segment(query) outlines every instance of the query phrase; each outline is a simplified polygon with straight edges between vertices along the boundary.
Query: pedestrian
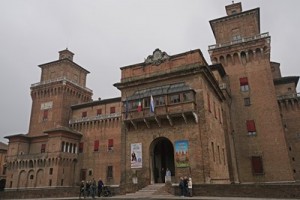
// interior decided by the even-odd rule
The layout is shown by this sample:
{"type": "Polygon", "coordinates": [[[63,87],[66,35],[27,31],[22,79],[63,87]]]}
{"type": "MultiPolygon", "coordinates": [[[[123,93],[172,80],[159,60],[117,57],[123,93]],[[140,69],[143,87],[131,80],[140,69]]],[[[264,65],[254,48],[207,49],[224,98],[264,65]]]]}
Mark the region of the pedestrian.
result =
{"type": "Polygon", "coordinates": [[[188,179],[186,175],[183,180],[184,184],[184,196],[188,196],[188,179]]]}
{"type": "Polygon", "coordinates": [[[189,177],[188,182],[188,188],[189,196],[192,197],[192,179],[193,178],[189,177]]]}
{"type": "Polygon", "coordinates": [[[161,168],[161,179],[162,183],[165,183],[165,177],[166,173],[165,175],[165,169],[163,168],[161,168]]]}
{"type": "Polygon", "coordinates": [[[80,199],[82,195],[85,199],[85,183],[83,179],[80,185],[80,192],[79,197],[80,199]]]}
{"type": "Polygon", "coordinates": [[[86,181],[86,188],[85,186],[86,197],[89,197],[90,193],[90,181],[86,181]]]}
{"type": "Polygon", "coordinates": [[[166,172],[165,180],[166,179],[165,181],[167,182],[171,182],[171,172],[167,167],[166,172]]]}
{"type": "Polygon", "coordinates": [[[100,197],[102,192],[102,189],[104,185],[103,180],[102,182],[101,177],[98,182],[98,197],[100,197]]]}
{"type": "Polygon", "coordinates": [[[180,196],[183,197],[184,197],[184,182],[183,177],[180,177],[179,187],[180,189],[180,196]]]}
{"type": "Polygon", "coordinates": [[[94,199],[96,194],[96,190],[97,186],[96,185],[96,180],[95,182],[94,177],[91,182],[91,184],[90,189],[92,198],[94,199]]]}

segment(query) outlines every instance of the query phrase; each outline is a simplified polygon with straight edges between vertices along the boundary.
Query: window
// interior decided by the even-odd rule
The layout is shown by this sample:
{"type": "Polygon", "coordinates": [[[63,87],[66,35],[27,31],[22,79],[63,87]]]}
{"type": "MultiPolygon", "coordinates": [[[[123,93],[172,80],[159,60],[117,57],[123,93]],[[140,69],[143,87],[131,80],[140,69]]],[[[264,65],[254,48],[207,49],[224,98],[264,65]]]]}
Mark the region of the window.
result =
{"type": "Polygon", "coordinates": [[[61,144],[61,152],[64,152],[65,151],[64,147],[65,149],[65,144],[64,140],[61,144]]]}
{"type": "Polygon", "coordinates": [[[94,143],[94,151],[99,151],[99,140],[95,140],[94,143]]]}
{"type": "Polygon", "coordinates": [[[248,134],[249,136],[253,136],[256,135],[256,129],[254,120],[247,120],[246,122],[248,134]]]}
{"type": "Polygon", "coordinates": [[[79,153],[83,153],[83,151],[84,143],[82,142],[79,143],[79,147],[78,151],[79,153]]]}
{"type": "Polygon", "coordinates": [[[101,115],[102,113],[102,109],[97,109],[97,116],[101,115]]]}
{"type": "Polygon", "coordinates": [[[33,175],[30,175],[30,178],[31,180],[35,178],[34,177],[33,175]]]}
{"type": "Polygon", "coordinates": [[[108,151],[114,150],[113,149],[113,139],[109,139],[108,142],[108,151]]]}
{"type": "Polygon", "coordinates": [[[156,99],[154,100],[155,102],[155,106],[165,105],[165,101],[164,96],[159,96],[154,98],[156,99]]]}
{"type": "Polygon", "coordinates": [[[217,118],[216,110],[216,106],[214,101],[213,103],[214,115],[215,118],[217,118]]]}
{"type": "Polygon", "coordinates": [[[46,144],[42,144],[41,147],[41,153],[45,153],[46,148],[46,144]]]}
{"type": "Polygon", "coordinates": [[[61,179],[61,186],[63,186],[64,180],[65,179],[61,179]]]}
{"type": "Polygon", "coordinates": [[[113,178],[113,166],[108,166],[107,169],[107,178],[110,179],[108,178],[113,178]]]}
{"type": "Polygon", "coordinates": [[[5,175],[6,174],[7,166],[5,164],[3,167],[2,175],[5,175]]]}
{"type": "Polygon", "coordinates": [[[150,105],[150,97],[146,98],[144,98],[144,107],[148,107],[149,109],[150,105]]]}
{"type": "Polygon", "coordinates": [[[215,155],[214,148],[214,144],[215,143],[211,142],[212,153],[213,157],[213,161],[215,161],[215,155]]]}
{"type": "Polygon", "coordinates": [[[249,91],[248,78],[246,77],[242,77],[244,78],[240,78],[240,89],[242,92],[246,92],[249,91]]]}
{"type": "Polygon", "coordinates": [[[88,174],[90,176],[94,175],[93,174],[93,170],[91,169],[89,169],[88,174]]]}
{"type": "Polygon", "coordinates": [[[250,106],[251,105],[250,98],[248,97],[246,98],[244,98],[244,106],[250,106]]]}
{"type": "Polygon", "coordinates": [[[43,113],[43,121],[46,121],[48,118],[48,110],[44,110],[43,113]]]}
{"type": "Polygon", "coordinates": [[[49,170],[49,174],[52,175],[53,173],[53,168],[50,168],[49,170]]]}
{"type": "Polygon", "coordinates": [[[49,186],[52,186],[52,179],[49,179],[49,186]]]}
{"type": "Polygon", "coordinates": [[[80,174],[80,180],[86,180],[86,171],[88,170],[84,169],[81,169],[80,174]]]}
{"type": "Polygon", "coordinates": [[[115,113],[115,107],[110,107],[110,114],[115,113]]]}
{"type": "Polygon", "coordinates": [[[188,101],[192,101],[193,99],[193,93],[191,92],[185,92],[187,93],[183,93],[183,100],[184,102],[188,101]]]}
{"type": "Polygon", "coordinates": [[[82,112],[82,118],[86,118],[87,116],[87,111],[83,111],[85,112],[82,112]]]}
{"type": "Polygon", "coordinates": [[[180,101],[180,95],[178,94],[174,94],[170,96],[170,102],[173,103],[179,103],[180,101]]]}
{"type": "Polygon", "coordinates": [[[260,175],[264,173],[263,171],[263,167],[262,158],[261,156],[253,156],[251,157],[252,171],[254,175],[260,175]]]}

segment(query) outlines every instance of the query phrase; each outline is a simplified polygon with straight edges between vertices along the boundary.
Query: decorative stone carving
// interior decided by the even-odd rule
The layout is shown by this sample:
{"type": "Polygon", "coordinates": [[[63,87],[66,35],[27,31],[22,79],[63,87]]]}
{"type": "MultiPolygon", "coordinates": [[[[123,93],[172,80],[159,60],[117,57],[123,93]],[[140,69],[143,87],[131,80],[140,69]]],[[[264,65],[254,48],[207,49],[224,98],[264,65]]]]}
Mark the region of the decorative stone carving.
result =
{"type": "Polygon", "coordinates": [[[168,60],[170,56],[165,52],[163,52],[159,49],[155,49],[155,52],[154,50],[153,55],[149,55],[145,61],[146,64],[151,64],[158,65],[162,63],[166,60],[168,60]]]}

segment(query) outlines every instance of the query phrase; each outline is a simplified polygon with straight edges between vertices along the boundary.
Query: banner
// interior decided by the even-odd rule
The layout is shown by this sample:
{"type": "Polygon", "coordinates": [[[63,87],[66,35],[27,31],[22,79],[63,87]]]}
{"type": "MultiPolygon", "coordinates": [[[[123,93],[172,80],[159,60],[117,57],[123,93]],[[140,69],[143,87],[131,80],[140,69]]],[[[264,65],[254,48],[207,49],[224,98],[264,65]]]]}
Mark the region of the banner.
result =
{"type": "Polygon", "coordinates": [[[140,143],[134,143],[132,144],[131,145],[131,157],[130,155],[131,163],[131,168],[142,168],[142,144],[140,143]]]}
{"type": "Polygon", "coordinates": [[[180,141],[175,141],[175,159],[176,167],[189,167],[189,163],[188,140],[178,140],[180,141]]]}

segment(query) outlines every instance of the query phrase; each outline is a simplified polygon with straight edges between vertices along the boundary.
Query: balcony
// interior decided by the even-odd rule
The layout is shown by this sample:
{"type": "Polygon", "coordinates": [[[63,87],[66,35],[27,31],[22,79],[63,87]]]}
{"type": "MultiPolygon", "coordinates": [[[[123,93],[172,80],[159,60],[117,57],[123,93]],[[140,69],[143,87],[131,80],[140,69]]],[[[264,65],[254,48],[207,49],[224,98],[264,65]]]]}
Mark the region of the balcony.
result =
{"type": "Polygon", "coordinates": [[[88,92],[92,93],[92,90],[88,88],[82,86],[77,83],[76,82],[65,77],[61,77],[54,79],[40,82],[32,84],[31,83],[31,88],[44,85],[51,83],[60,82],[60,81],[69,82],[87,91],[88,92]]]}
{"type": "Polygon", "coordinates": [[[269,33],[267,31],[266,33],[262,33],[251,37],[243,38],[236,40],[224,43],[222,43],[211,45],[208,47],[209,51],[212,50],[219,48],[226,47],[232,45],[241,43],[246,42],[252,41],[260,39],[269,37],[269,33]]]}
{"type": "Polygon", "coordinates": [[[293,93],[291,94],[283,95],[279,95],[277,96],[277,100],[283,100],[296,99],[300,99],[300,93],[293,93]]]}
{"type": "Polygon", "coordinates": [[[190,116],[194,117],[195,123],[198,123],[198,117],[196,113],[196,106],[194,101],[189,101],[191,102],[184,102],[160,106],[156,106],[155,108],[155,112],[153,114],[150,110],[150,108],[145,108],[141,111],[139,112],[136,110],[132,110],[128,112],[127,117],[128,118],[124,117],[124,122],[126,123],[130,123],[135,127],[133,128],[137,129],[137,123],[141,123],[139,122],[145,123],[148,128],[150,128],[150,121],[155,121],[160,128],[161,126],[161,120],[166,119],[168,120],[170,125],[173,126],[173,119],[176,117],[182,117],[182,118],[186,124],[187,122],[187,117],[190,116]]]}
{"type": "Polygon", "coordinates": [[[26,160],[44,160],[50,158],[59,158],[72,159],[76,159],[78,155],[78,154],[73,153],[59,152],[51,152],[47,153],[43,153],[27,154],[21,154],[13,156],[6,156],[6,162],[10,162],[26,160]]]}

